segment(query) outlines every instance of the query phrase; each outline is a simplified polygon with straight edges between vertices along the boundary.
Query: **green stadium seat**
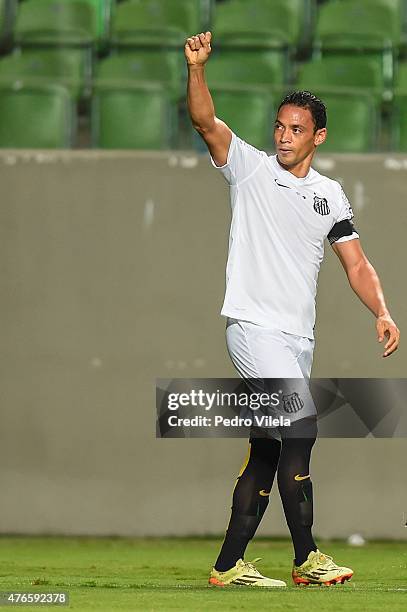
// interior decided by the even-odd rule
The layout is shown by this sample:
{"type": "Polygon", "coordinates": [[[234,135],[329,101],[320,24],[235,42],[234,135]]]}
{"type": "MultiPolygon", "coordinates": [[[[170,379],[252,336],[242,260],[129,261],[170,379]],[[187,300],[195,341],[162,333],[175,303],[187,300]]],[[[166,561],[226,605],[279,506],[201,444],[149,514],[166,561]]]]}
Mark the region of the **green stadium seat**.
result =
{"type": "Polygon", "coordinates": [[[391,89],[393,84],[394,66],[399,47],[402,42],[402,23],[401,6],[399,0],[331,0],[320,8],[314,44],[315,54],[320,52],[324,55],[328,53],[345,54],[362,53],[382,62],[382,68],[386,86],[391,89]]]}
{"type": "Polygon", "coordinates": [[[97,37],[97,21],[93,5],[85,0],[29,0],[21,3],[18,11],[14,30],[15,40],[18,45],[69,45],[88,46],[93,44],[97,37]]]}
{"type": "Polygon", "coordinates": [[[158,84],[150,83],[140,84],[118,88],[113,86],[99,85],[95,88],[92,100],[91,122],[92,130],[92,142],[94,147],[110,149],[171,149],[174,144],[174,135],[177,129],[177,110],[165,88],[158,84]]]}
{"type": "Polygon", "coordinates": [[[282,56],[280,52],[273,50],[261,50],[221,49],[219,53],[215,51],[207,65],[206,72],[209,85],[218,84],[239,83],[244,86],[245,84],[260,85],[267,87],[274,84],[280,84],[284,83],[288,80],[289,74],[288,58],[282,56]]]}
{"type": "Polygon", "coordinates": [[[362,88],[378,97],[381,97],[385,88],[381,62],[374,58],[367,56],[360,55],[339,57],[334,55],[315,60],[302,65],[300,69],[297,84],[297,89],[303,89],[312,91],[319,88],[331,88],[339,93],[345,88],[362,88]]]}
{"type": "Polygon", "coordinates": [[[27,48],[68,47],[77,49],[82,51],[80,60],[82,77],[85,84],[90,83],[92,68],[93,50],[97,44],[97,17],[92,3],[87,0],[28,0],[21,4],[17,14],[14,35],[17,46],[27,48]]]}
{"type": "Polygon", "coordinates": [[[320,7],[316,30],[316,42],[324,48],[347,49],[376,49],[380,50],[389,45],[397,47],[400,43],[402,38],[402,24],[401,5],[398,0],[332,0],[320,7]]]}
{"type": "Polygon", "coordinates": [[[353,153],[361,153],[374,151],[377,147],[378,132],[380,117],[380,106],[376,99],[363,90],[356,90],[342,89],[340,94],[328,90],[318,89],[314,93],[324,101],[327,107],[328,121],[328,135],[326,143],[321,146],[320,152],[353,153]]]}
{"type": "Polygon", "coordinates": [[[113,19],[111,41],[114,46],[148,46],[175,47],[179,49],[184,44],[186,37],[199,31],[203,28],[203,18],[201,0],[177,0],[176,2],[167,0],[129,0],[117,5],[113,19]]]}
{"type": "Polygon", "coordinates": [[[61,49],[18,49],[13,53],[0,59],[0,84],[11,83],[20,80],[28,80],[32,83],[45,84],[57,84],[67,87],[74,98],[78,99],[85,93],[88,85],[85,80],[85,76],[82,51],[78,49],[67,48],[61,49]]]}
{"type": "Polygon", "coordinates": [[[274,116],[274,110],[271,94],[265,92],[263,88],[249,87],[243,88],[228,86],[230,87],[214,86],[211,90],[217,117],[225,121],[234,132],[240,137],[259,149],[269,149],[272,145],[272,139],[274,116]]]}
{"type": "MultiPolygon", "coordinates": [[[[115,0],[81,0],[81,4],[87,4],[92,12],[92,19],[93,23],[91,27],[92,37],[96,38],[99,44],[99,47],[107,42],[110,34],[110,26],[112,14],[115,4],[115,0]]],[[[43,2],[43,0],[33,0],[37,2],[43,2]]],[[[66,2],[71,2],[71,0],[62,0],[66,2]]],[[[89,29],[88,24],[84,28],[89,29]]],[[[47,15],[47,20],[50,20],[47,15]]],[[[54,29],[54,25],[51,27],[54,29]]],[[[77,25],[74,26],[76,29],[77,25]]]]}
{"type": "Polygon", "coordinates": [[[59,86],[37,86],[20,82],[12,86],[0,85],[0,148],[68,148],[72,147],[75,126],[74,103],[67,89],[59,86]]]}
{"type": "Polygon", "coordinates": [[[230,0],[215,7],[213,25],[214,41],[216,45],[238,47],[274,48],[288,45],[299,46],[309,35],[311,8],[313,2],[305,0],[230,0]]]}
{"type": "MultiPolygon", "coordinates": [[[[230,0],[217,6],[214,12],[213,32],[214,49],[222,52],[216,61],[219,67],[213,66],[214,79],[218,80],[224,66],[225,67],[224,82],[256,83],[268,81],[278,84],[285,83],[291,79],[291,56],[294,49],[307,43],[310,36],[313,11],[315,5],[313,0],[235,0],[230,0]],[[242,79],[236,79],[240,66],[242,67],[242,79]],[[238,58],[233,66],[233,52],[238,58]],[[261,69],[265,70],[261,79],[261,69]],[[246,59],[244,51],[248,54],[246,59]]],[[[208,75],[212,69],[208,65],[208,75]]]]}
{"type": "Polygon", "coordinates": [[[184,74],[185,68],[183,55],[176,50],[134,49],[114,54],[98,63],[96,70],[95,84],[126,85],[131,85],[140,81],[148,81],[159,82],[166,87],[175,101],[185,94],[185,83],[184,74]]]}

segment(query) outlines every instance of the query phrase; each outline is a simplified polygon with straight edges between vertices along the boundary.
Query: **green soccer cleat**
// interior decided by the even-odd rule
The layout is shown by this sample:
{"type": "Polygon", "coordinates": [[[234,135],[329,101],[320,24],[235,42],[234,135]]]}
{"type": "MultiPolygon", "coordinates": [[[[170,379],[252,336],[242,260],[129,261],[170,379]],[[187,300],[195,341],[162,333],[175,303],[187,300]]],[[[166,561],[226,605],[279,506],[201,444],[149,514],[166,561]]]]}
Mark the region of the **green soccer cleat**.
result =
{"type": "Polygon", "coordinates": [[[241,558],[237,561],[235,566],[224,572],[220,572],[213,568],[210,574],[209,581],[209,586],[223,587],[236,585],[241,586],[264,587],[287,587],[286,583],[283,581],[264,577],[256,568],[254,564],[262,559],[258,558],[250,562],[244,562],[241,558]]]}
{"type": "Polygon", "coordinates": [[[324,585],[329,586],[333,584],[343,583],[347,580],[351,579],[353,575],[353,570],[349,568],[337,566],[333,561],[332,557],[324,554],[318,550],[309,552],[308,558],[301,566],[293,566],[292,577],[295,584],[299,586],[313,584],[324,585]]]}

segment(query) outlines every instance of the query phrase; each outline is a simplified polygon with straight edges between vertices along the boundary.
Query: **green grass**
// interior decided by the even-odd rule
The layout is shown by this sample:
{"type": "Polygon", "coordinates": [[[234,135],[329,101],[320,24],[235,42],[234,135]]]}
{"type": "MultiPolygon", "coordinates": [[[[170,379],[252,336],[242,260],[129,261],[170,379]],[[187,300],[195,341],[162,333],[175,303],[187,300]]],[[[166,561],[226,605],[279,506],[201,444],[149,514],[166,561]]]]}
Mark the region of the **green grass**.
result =
{"type": "MultiPolygon", "coordinates": [[[[290,586],[286,589],[260,591],[249,587],[215,589],[206,587],[209,568],[215,559],[221,539],[125,539],[120,538],[0,537],[0,591],[49,591],[64,590],[70,593],[70,609],[82,611],[91,610],[142,610],[146,611],[161,610],[203,611],[246,610],[299,611],[332,612],[342,610],[360,612],[407,611],[407,544],[399,542],[373,542],[361,548],[352,548],[341,542],[320,542],[320,549],[333,556],[337,562],[352,567],[355,572],[354,578],[343,586],[298,588],[289,584],[292,554],[290,541],[258,539],[250,545],[246,558],[263,557],[259,568],[265,575],[286,580],[290,586]]],[[[24,606],[24,610],[38,610],[39,606],[24,606]]],[[[40,607],[47,610],[66,609],[48,606],[40,607]]]]}

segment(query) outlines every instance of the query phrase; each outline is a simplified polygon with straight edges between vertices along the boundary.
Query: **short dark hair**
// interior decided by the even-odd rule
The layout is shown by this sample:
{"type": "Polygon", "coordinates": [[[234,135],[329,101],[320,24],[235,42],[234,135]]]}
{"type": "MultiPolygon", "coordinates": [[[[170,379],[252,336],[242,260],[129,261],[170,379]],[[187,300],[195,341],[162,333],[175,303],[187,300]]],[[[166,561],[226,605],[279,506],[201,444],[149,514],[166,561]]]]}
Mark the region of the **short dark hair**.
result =
{"type": "Polygon", "coordinates": [[[308,109],[312,115],[315,127],[315,131],[326,127],[327,121],[327,113],[325,104],[317,97],[309,91],[295,91],[286,95],[279,106],[278,111],[285,105],[292,105],[308,109]]]}

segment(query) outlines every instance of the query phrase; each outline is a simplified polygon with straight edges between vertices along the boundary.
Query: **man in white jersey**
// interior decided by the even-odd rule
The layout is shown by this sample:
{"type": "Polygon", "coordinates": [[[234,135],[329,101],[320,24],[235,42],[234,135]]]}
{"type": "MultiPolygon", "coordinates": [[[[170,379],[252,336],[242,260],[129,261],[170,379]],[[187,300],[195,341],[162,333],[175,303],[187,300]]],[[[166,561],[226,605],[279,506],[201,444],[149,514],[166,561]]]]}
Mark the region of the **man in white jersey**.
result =
{"type": "MultiPolygon", "coordinates": [[[[375,316],[378,339],[386,342],[383,356],[387,357],[398,348],[399,332],[387,309],[378,277],[362,250],[358,234],[353,227],[351,207],[339,183],[321,175],[310,167],[317,147],[326,140],[326,108],[322,101],[308,91],[294,92],[284,98],[278,110],[275,124],[274,137],[277,154],[270,156],[243,141],[222,121],[216,117],[212,99],[205,80],[204,68],[211,51],[211,32],[186,39],[185,54],[188,66],[188,107],[193,125],[208,146],[213,165],[220,170],[230,186],[232,213],[227,270],[226,292],[222,313],[227,319],[226,339],[230,356],[239,374],[248,381],[278,378],[310,378],[314,345],[315,301],[318,273],[323,256],[324,240],[328,239],[343,265],[352,289],[375,316]]],[[[262,576],[253,564],[244,561],[244,553],[266,510],[272,485],[276,474],[286,520],[292,537],[295,554],[292,577],[295,584],[336,584],[352,578],[353,570],[336,565],[332,558],[319,552],[312,535],[313,512],[312,487],[309,471],[310,454],[317,435],[316,414],[299,410],[292,419],[291,426],[262,436],[251,435],[248,456],[239,475],[233,494],[232,513],[221,551],[209,577],[209,584],[214,586],[245,585],[264,587],[285,587],[285,582],[262,576]]]]}

